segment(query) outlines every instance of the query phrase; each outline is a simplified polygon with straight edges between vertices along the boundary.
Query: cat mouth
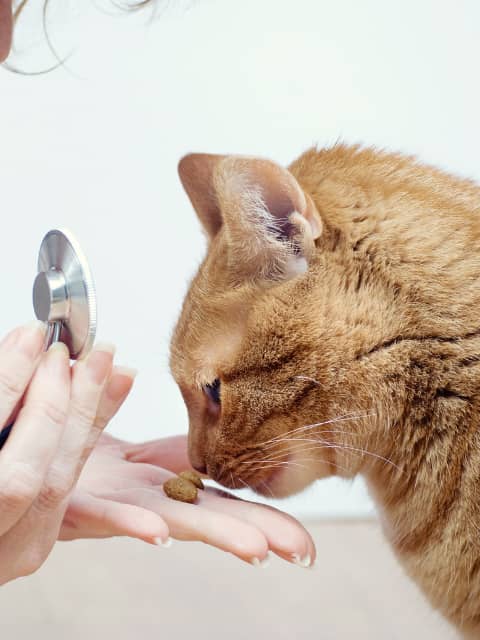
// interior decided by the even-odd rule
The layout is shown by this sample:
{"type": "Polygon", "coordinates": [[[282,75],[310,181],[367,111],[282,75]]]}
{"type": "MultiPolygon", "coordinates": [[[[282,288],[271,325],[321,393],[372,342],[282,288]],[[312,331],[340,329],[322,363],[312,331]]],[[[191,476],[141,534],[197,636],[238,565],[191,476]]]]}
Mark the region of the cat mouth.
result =
{"type": "Polygon", "coordinates": [[[285,452],[282,457],[274,460],[271,465],[265,464],[267,460],[244,459],[235,461],[235,465],[223,470],[215,479],[226,487],[232,489],[243,489],[247,488],[266,498],[275,499],[282,499],[300,492],[319,478],[330,475],[330,470],[321,468],[314,464],[304,465],[304,458],[297,456],[295,452],[285,452]]]}
{"type": "Polygon", "coordinates": [[[243,489],[247,488],[263,496],[273,498],[277,497],[276,492],[276,487],[283,484],[282,480],[285,475],[288,466],[289,456],[280,464],[276,464],[272,469],[265,469],[252,473],[236,473],[233,471],[225,471],[216,480],[225,487],[231,489],[243,489]]]}

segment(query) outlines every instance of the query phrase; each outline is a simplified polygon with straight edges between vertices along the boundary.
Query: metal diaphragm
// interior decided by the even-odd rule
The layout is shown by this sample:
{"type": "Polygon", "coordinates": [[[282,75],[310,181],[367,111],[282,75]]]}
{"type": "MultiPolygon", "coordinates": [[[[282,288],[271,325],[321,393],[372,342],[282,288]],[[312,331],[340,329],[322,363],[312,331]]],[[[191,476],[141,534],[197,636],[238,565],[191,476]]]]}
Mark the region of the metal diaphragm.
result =
{"type": "Polygon", "coordinates": [[[41,243],[38,260],[38,270],[33,289],[33,305],[36,316],[39,320],[48,323],[47,348],[52,342],[61,341],[67,345],[71,359],[79,359],[85,356],[93,346],[96,330],[96,298],[93,280],[88,263],[78,243],[72,233],[66,230],[50,230],[41,243]]]}

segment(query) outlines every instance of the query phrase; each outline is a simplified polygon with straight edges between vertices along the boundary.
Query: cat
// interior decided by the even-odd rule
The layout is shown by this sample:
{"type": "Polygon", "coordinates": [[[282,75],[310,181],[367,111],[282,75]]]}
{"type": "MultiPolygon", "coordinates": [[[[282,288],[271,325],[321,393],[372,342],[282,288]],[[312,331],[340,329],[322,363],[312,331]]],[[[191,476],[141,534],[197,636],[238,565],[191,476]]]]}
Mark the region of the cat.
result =
{"type": "Polygon", "coordinates": [[[286,169],[267,159],[190,153],[179,162],[179,175],[208,239],[208,252],[189,288],[172,340],[171,367],[189,413],[189,453],[193,466],[230,489],[248,485],[263,495],[285,496],[299,491],[315,480],[335,473],[347,478],[362,473],[377,504],[385,534],[401,563],[435,606],[464,633],[480,636],[480,187],[403,156],[356,146],[337,145],[323,150],[309,149],[286,169]]]}

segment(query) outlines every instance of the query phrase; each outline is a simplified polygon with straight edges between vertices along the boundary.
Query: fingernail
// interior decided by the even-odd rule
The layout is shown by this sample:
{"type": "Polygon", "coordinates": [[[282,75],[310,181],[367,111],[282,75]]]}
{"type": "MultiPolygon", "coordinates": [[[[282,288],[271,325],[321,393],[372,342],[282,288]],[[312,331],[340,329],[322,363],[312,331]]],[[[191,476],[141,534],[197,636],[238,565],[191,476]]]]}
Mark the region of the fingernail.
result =
{"type": "Polygon", "coordinates": [[[309,568],[312,564],[312,560],[310,554],[306,554],[302,559],[299,554],[293,554],[292,557],[292,562],[298,566],[302,567],[303,568],[309,568]]]}
{"type": "Polygon", "coordinates": [[[115,374],[131,378],[133,380],[135,379],[138,374],[138,370],[134,368],[127,367],[121,366],[116,366],[115,369],[115,374]]]}
{"type": "Polygon", "coordinates": [[[67,346],[62,342],[54,342],[49,348],[47,352],[46,361],[46,365],[52,374],[56,374],[60,371],[65,371],[65,365],[69,358],[69,352],[67,346]]]}
{"type": "Polygon", "coordinates": [[[270,563],[269,553],[263,560],[260,560],[260,559],[256,557],[252,558],[251,563],[254,567],[262,568],[266,568],[270,563]]]}
{"type": "Polygon", "coordinates": [[[107,342],[99,342],[94,345],[93,351],[99,351],[107,353],[114,355],[116,351],[116,347],[113,343],[107,342]]]}
{"type": "Polygon", "coordinates": [[[43,349],[46,330],[46,324],[37,320],[22,327],[13,341],[14,344],[30,358],[37,357],[43,349]]]}
{"type": "Polygon", "coordinates": [[[169,548],[173,545],[172,544],[173,541],[171,537],[169,537],[165,540],[163,540],[159,537],[156,538],[154,538],[154,544],[161,547],[165,548],[169,548]]]}
{"type": "Polygon", "coordinates": [[[120,367],[116,366],[110,379],[106,391],[107,394],[112,400],[117,401],[126,396],[129,392],[132,386],[134,380],[138,372],[134,369],[126,367],[120,367]]]}
{"type": "Polygon", "coordinates": [[[86,362],[87,368],[91,374],[95,383],[99,385],[103,383],[109,374],[111,370],[113,358],[115,351],[115,346],[110,343],[98,343],[87,357],[86,362]]]}

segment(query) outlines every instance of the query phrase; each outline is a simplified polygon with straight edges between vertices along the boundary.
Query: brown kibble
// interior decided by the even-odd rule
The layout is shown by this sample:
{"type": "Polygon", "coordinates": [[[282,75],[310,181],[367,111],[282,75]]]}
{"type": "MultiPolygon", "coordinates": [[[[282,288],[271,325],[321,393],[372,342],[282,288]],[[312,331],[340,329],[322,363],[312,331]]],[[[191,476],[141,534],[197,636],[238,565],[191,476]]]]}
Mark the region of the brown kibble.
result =
{"type": "Polygon", "coordinates": [[[193,503],[196,501],[198,493],[197,487],[190,481],[184,478],[178,477],[167,480],[163,485],[163,490],[168,497],[175,500],[189,503],[193,503]]]}
{"type": "Polygon", "coordinates": [[[179,473],[179,477],[189,481],[194,484],[197,488],[202,490],[204,489],[204,485],[200,476],[194,471],[190,470],[186,470],[179,473]]]}

